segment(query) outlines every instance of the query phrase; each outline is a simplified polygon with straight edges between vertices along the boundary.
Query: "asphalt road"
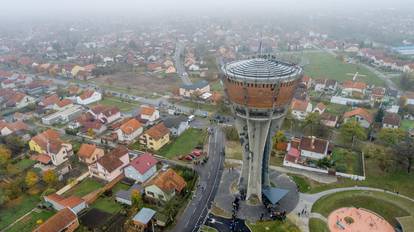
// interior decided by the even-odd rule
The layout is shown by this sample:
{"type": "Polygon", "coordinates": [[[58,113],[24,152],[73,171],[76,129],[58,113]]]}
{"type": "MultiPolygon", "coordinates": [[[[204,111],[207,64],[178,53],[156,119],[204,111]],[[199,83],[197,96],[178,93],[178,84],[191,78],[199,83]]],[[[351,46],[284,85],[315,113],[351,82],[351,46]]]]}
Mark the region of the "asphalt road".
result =
{"type": "Polygon", "coordinates": [[[246,226],[245,221],[237,218],[235,222],[235,224],[233,230],[231,230],[231,228],[232,220],[216,216],[210,213],[209,218],[206,222],[206,225],[215,229],[220,232],[250,232],[250,229],[246,226]]]}
{"type": "Polygon", "coordinates": [[[177,74],[178,74],[182,81],[185,85],[191,85],[192,83],[188,76],[187,71],[186,73],[185,69],[181,56],[184,51],[184,43],[180,41],[177,41],[176,46],[174,57],[177,74]]]}
{"type": "Polygon", "coordinates": [[[210,135],[208,144],[209,144],[208,152],[209,160],[204,166],[199,165],[194,168],[199,173],[199,187],[196,189],[192,199],[187,206],[183,214],[178,218],[177,223],[173,231],[178,232],[193,232],[198,231],[200,226],[204,224],[210,207],[218,188],[223,170],[224,156],[222,153],[224,146],[224,135],[220,127],[214,127],[212,135],[210,135]]]}

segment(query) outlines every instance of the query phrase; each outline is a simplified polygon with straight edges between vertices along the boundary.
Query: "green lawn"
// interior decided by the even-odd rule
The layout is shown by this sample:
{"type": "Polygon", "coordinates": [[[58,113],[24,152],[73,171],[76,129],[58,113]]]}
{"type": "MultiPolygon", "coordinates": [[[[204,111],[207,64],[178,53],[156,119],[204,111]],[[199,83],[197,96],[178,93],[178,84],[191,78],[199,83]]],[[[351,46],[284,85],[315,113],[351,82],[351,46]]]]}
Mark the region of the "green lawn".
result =
{"type": "Polygon", "coordinates": [[[362,160],[361,154],[344,149],[340,148],[336,148],[332,153],[332,158],[335,164],[335,167],[338,172],[341,172],[350,174],[363,175],[362,160]]]}
{"type": "Polygon", "coordinates": [[[91,104],[94,105],[95,105],[99,104],[107,106],[114,106],[118,107],[120,111],[125,112],[129,112],[138,109],[139,106],[138,103],[134,102],[128,102],[124,101],[119,98],[113,97],[104,97],[103,100],[100,101],[96,103],[91,104]]]}
{"type": "Polygon", "coordinates": [[[38,196],[34,196],[24,195],[19,198],[13,200],[0,208],[0,229],[2,229],[33,209],[40,201],[40,197],[38,196]]]}
{"type": "Polygon", "coordinates": [[[178,137],[168,144],[159,150],[159,154],[168,158],[171,158],[178,155],[184,155],[188,154],[198,145],[204,143],[207,134],[205,130],[197,129],[193,128],[189,128],[178,137]]]}
{"type": "Polygon", "coordinates": [[[299,192],[305,193],[310,191],[311,187],[310,184],[305,178],[298,175],[289,174],[289,176],[291,176],[293,180],[297,185],[299,189],[299,192]]]}
{"type": "Polygon", "coordinates": [[[401,129],[408,131],[409,130],[414,128],[414,121],[410,120],[402,120],[401,123],[401,129]]]}
{"type": "Polygon", "coordinates": [[[15,166],[19,172],[23,172],[24,171],[35,164],[36,162],[36,161],[29,159],[25,158],[21,160],[16,163],[15,166]]]}
{"type": "Polygon", "coordinates": [[[130,188],[131,187],[121,182],[119,182],[111,189],[114,194],[119,191],[122,190],[126,190],[130,188]]]}
{"type": "Polygon", "coordinates": [[[275,220],[277,221],[267,221],[252,223],[247,223],[247,225],[251,230],[253,232],[263,232],[267,231],[272,232],[300,232],[300,230],[298,227],[288,220],[284,222],[279,221],[275,220]]]}
{"type": "Polygon", "coordinates": [[[75,186],[63,195],[67,196],[76,195],[74,196],[82,197],[104,186],[103,184],[91,178],[87,178],[80,183],[75,186]]]}
{"type": "Polygon", "coordinates": [[[353,73],[358,72],[362,75],[367,75],[357,79],[365,82],[369,84],[373,84],[377,85],[384,86],[384,81],[382,80],[373,73],[364,67],[356,64],[350,64],[339,60],[332,55],[325,52],[319,52],[317,53],[303,53],[303,57],[309,61],[309,64],[304,67],[305,73],[313,78],[324,78],[338,80],[336,81],[352,80],[353,76],[351,75],[347,75],[347,73],[353,73]]]}
{"type": "Polygon", "coordinates": [[[310,218],[309,221],[309,231],[312,232],[329,232],[329,231],[328,227],[326,223],[320,219],[314,218],[310,218]]]}
{"type": "Polygon", "coordinates": [[[403,198],[382,192],[370,191],[346,191],[328,195],[323,197],[314,204],[312,208],[312,212],[317,212],[327,217],[333,211],[339,208],[346,207],[356,207],[368,209],[380,215],[389,222],[394,225],[398,224],[396,218],[399,217],[414,215],[414,202],[412,202],[403,198]]]}
{"type": "Polygon", "coordinates": [[[47,220],[49,218],[54,215],[55,212],[42,210],[42,211],[38,213],[36,212],[32,212],[20,221],[6,231],[11,232],[29,232],[33,231],[33,229],[37,227],[37,221],[40,220],[43,222],[47,220]]]}
{"type": "Polygon", "coordinates": [[[108,213],[114,214],[120,211],[122,207],[121,206],[119,203],[115,202],[115,201],[113,198],[109,197],[99,197],[91,206],[91,207],[99,209],[108,213]]]}
{"type": "Polygon", "coordinates": [[[349,106],[332,103],[329,103],[326,107],[326,112],[330,113],[334,115],[340,116],[346,112],[351,110],[351,107],[349,106]]]}
{"type": "Polygon", "coordinates": [[[216,232],[218,231],[214,228],[204,225],[202,226],[201,227],[201,232],[216,232]]]}
{"type": "Polygon", "coordinates": [[[225,157],[231,159],[243,160],[242,159],[242,151],[241,144],[237,141],[231,141],[227,140],[226,142],[225,151],[225,157]]]}

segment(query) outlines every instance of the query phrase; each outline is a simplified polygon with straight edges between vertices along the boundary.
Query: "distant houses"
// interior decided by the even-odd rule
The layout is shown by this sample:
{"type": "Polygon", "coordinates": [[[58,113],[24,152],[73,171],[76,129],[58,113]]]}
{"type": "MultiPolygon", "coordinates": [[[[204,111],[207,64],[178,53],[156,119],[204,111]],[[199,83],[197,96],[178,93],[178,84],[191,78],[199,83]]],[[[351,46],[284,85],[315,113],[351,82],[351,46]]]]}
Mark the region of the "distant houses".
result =
{"type": "Polygon", "coordinates": [[[196,94],[199,96],[203,95],[202,94],[210,92],[210,86],[208,82],[204,80],[203,80],[196,83],[187,85],[188,84],[183,84],[179,89],[179,95],[183,97],[189,98],[196,94]]]}
{"type": "Polygon", "coordinates": [[[76,102],[81,105],[87,105],[96,102],[100,101],[102,98],[102,94],[94,90],[85,90],[81,95],[76,98],[76,102]]]}
{"type": "Polygon", "coordinates": [[[293,99],[291,106],[291,108],[292,116],[296,119],[300,120],[304,120],[308,114],[312,112],[312,104],[307,100],[303,100],[293,99]]]}

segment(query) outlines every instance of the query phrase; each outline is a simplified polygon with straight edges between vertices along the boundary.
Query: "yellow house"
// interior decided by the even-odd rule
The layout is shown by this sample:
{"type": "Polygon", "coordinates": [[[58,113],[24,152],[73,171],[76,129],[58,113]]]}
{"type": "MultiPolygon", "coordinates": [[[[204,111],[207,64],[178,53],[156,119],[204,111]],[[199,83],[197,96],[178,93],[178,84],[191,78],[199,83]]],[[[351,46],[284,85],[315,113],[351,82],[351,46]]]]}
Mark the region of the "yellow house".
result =
{"type": "Polygon", "coordinates": [[[164,123],[159,123],[151,128],[144,132],[140,139],[141,144],[143,144],[147,146],[147,148],[157,151],[170,141],[170,133],[169,129],[165,127],[164,123]]]}
{"type": "Polygon", "coordinates": [[[72,68],[71,73],[72,77],[76,77],[77,75],[80,71],[84,71],[84,68],[80,66],[77,65],[72,68]]]}

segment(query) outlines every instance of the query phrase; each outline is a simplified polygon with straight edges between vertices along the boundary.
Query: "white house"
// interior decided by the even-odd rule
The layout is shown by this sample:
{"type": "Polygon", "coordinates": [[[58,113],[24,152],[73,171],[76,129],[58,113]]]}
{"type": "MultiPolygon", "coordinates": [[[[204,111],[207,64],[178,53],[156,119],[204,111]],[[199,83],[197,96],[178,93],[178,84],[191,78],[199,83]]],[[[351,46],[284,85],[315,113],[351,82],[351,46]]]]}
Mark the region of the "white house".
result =
{"type": "Polygon", "coordinates": [[[129,164],[129,153],[127,148],[123,146],[119,146],[113,150],[109,153],[100,158],[97,162],[88,166],[90,175],[107,181],[109,182],[123,174],[123,168],[129,164]]]}
{"type": "Polygon", "coordinates": [[[293,117],[299,120],[304,120],[308,114],[312,112],[312,105],[309,101],[305,100],[303,100],[293,99],[291,107],[293,117]]]}
{"type": "Polygon", "coordinates": [[[76,102],[79,104],[83,105],[87,105],[101,100],[102,98],[102,94],[96,91],[92,90],[85,90],[81,95],[76,98],[76,102]]]}
{"type": "Polygon", "coordinates": [[[326,108],[326,106],[321,102],[319,103],[315,106],[315,107],[312,112],[320,114],[320,115],[324,113],[326,108]]]}
{"type": "Polygon", "coordinates": [[[47,196],[44,196],[44,200],[52,205],[55,210],[59,211],[65,208],[70,208],[73,212],[77,214],[84,209],[88,207],[86,201],[79,197],[75,196],[71,196],[67,198],[64,197],[55,193],[47,196]]]}
{"type": "Polygon", "coordinates": [[[190,97],[194,94],[198,94],[201,95],[207,92],[210,92],[210,86],[207,81],[203,80],[196,83],[188,85],[185,84],[180,87],[179,90],[179,94],[180,96],[189,98],[190,97]]]}
{"type": "Polygon", "coordinates": [[[167,171],[162,171],[149,182],[145,188],[145,193],[146,197],[152,198],[156,200],[163,201],[168,201],[175,196],[175,194],[182,191],[186,185],[186,183],[184,179],[174,171],[171,169],[165,170],[167,171]]]}
{"type": "Polygon", "coordinates": [[[173,136],[178,136],[182,134],[183,132],[189,128],[188,118],[186,116],[182,115],[181,116],[171,117],[168,118],[164,120],[164,124],[170,131],[173,136]]]}
{"type": "Polygon", "coordinates": [[[157,170],[156,165],[158,161],[155,159],[153,155],[148,153],[145,153],[141,155],[132,160],[128,166],[124,168],[125,177],[132,179],[140,183],[144,183],[146,181],[155,174],[157,170]]]}
{"type": "Polygon", "coordinates": [[[159,116],[159,111],[155,108],[150,106],[144,105],[140,107],[140,111],[139,111],[141,119],[148,120],[146,121],[153,122],[159,119],[160,115],[159,116]]]}
{"type": "Polygon", "coordinates": [[[409,105],[414,105],[414,92],[406,92],[404,96],[406,97],[406,104],[409,105]]]}
{"type": "Polygon", "coordinates": [[[111,123],[121,118],[121,114],[117,106],[109,106],[99,105],[95,105],[97,106],[93,106],[88,112],[91,113],[96,120],[99,120],[104,123],[111,123]]]}
{"type": "Polygon", "coordinates": [[[310,137],[303,137],[300,139],[295,138],[288,144],[287,151],[290,153],[291,150],[295,150],[300,151],[300,157],[304,158],[317,159],[317,160],[325,158],[330,152],[330,150],[331,150],[329,141],[312,136],[310,137]]]}
{"type": "Polygon", "coordinates": [[[356,120],[361,126],[368,129],[373,122],[373,116],[366,110],[362,108],[357,108],[351,111],[345,112],[344,117],[344,121],[346,122],[351,118],[356,120]]]}
{"type": "Polygon", "coordinates": [[[82,106],[77,105],[73,105],[70,107],[64,108],[63,110],[53,113],[42,118],[42,123],[46,125],[52,125],[58,123],[66,123],[71,121],[75,119],[82,114],[83,110],[82,106]]]}
{"type": "Polygon", "coordinates": [[[124,141],[128,142],[132,141],[140,135],[142,134],[143,130],[143,128],[140,122],[134,118],[132,118],[120,126],[116,131],[118,138],[119,141],[124,141]]]}
{"type": "Polygon", "coordinates": [[[0,121],[0,132],[1,136],[6,136],[14,133],[18,133],[24,131],[28,131],[29,129],[28,125],[21,121],[18,121],[10,123],[4,121],[0,121]]]}
{"type": "Polygon", "coordinates": [[[395,113],[386,113],[383,118],[382,124],[383,128],[391,128],[396,129],[400,127],[401,123],[401,119],[399,115],[395,113]]]}

